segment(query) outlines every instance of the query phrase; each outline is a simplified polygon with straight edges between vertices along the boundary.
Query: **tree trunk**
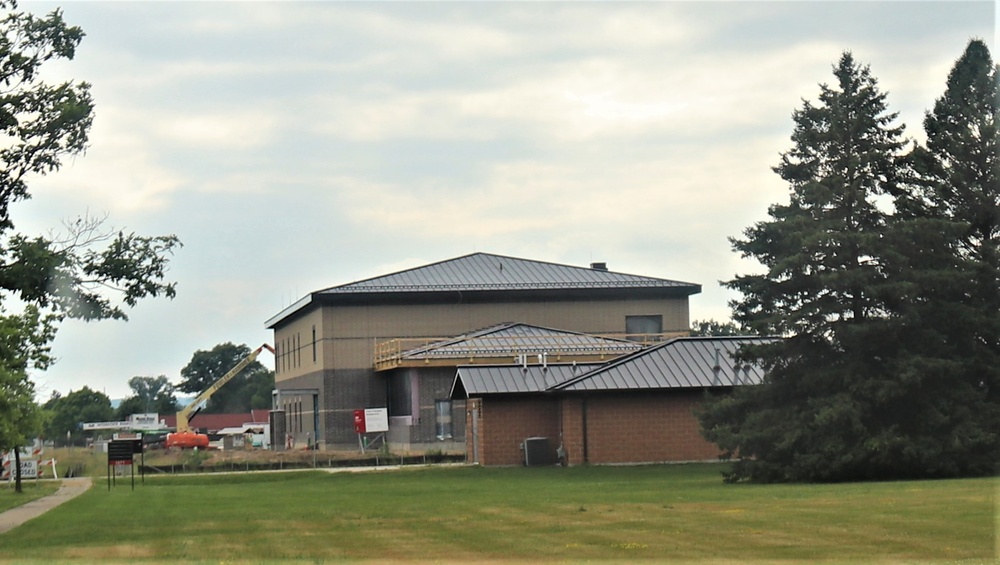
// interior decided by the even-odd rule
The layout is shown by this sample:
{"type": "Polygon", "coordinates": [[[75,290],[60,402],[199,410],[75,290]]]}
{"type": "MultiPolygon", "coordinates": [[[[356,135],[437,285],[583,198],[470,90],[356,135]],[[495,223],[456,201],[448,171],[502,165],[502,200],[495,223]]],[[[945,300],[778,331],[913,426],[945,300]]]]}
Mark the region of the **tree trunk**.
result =
{"type": "Polygon", "coordinates": [[[19,447],[14,449],[15,459],[14,471],[15,483],[15,493],[22,493],[22,481],[21,472],[20,451],[19,447]]]}

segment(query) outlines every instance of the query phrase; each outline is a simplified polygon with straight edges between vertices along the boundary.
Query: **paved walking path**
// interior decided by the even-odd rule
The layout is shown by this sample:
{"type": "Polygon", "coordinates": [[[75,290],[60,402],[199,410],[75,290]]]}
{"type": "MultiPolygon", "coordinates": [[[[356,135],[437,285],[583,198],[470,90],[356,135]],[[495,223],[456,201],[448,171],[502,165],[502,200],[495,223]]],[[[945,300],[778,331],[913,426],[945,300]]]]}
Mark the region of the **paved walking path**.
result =
{"type": "Polygon", "coordinates": [[[59,490],[54,494],[34,500],[21,506],[0,513],[0,534],[8,531],[81,494],[91,487],[91,478],[87,477],[63,479],[59,490]]]}

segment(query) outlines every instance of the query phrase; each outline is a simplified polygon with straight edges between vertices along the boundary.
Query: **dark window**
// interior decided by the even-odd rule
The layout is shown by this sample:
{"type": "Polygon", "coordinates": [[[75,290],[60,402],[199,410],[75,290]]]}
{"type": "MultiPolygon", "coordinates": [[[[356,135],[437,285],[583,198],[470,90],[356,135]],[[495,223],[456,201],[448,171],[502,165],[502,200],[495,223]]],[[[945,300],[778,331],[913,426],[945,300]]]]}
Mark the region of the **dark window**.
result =
{"type": "Polygon", "coordinates": [[[389,395],[389,416],[412,416],[412,391],[410,373],[391,374],[388,380],[389,395]]]}
{"type": "MultiPolygon", "coordinates": [[[[626,316],[626,334],[628,334],[629,338],[638,341],[646,341],[650,337],[643,337],[652,334],[662,334],[662,315],[641,315],[639,316],[626,316]]],[[[659,339],[658,335],[653,339],[659,339]]]]}

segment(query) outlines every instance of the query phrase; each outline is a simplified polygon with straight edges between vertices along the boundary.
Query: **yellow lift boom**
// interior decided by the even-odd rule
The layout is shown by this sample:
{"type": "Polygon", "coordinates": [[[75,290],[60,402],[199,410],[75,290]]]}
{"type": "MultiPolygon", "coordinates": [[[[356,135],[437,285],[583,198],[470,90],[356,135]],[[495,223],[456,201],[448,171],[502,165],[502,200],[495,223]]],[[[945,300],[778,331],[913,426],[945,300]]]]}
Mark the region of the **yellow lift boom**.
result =
{"type": "Polygon", "coordinates": [[[190,429],[189,419],[193,418],[192,413],[196,408],[209,399],[223,386],[235,377],[258,357],[262,350],[266,349],[274,354],[274,350],[269,344],[263,344],[255,350],[209,387],[199,394],[192,402],[176,413],[176,432],[169,434],[166,439],[166,447],[208,447],[208,436],[204,434],[197,434],[190,429]]]}

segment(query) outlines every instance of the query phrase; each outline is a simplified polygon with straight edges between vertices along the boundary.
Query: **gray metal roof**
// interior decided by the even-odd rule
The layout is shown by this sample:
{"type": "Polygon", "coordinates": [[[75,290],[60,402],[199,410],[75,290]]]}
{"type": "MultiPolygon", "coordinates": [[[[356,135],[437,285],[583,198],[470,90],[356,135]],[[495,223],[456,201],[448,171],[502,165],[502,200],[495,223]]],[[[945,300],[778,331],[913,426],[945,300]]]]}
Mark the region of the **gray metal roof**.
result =
{"type": "Polygon", "coordinates": [[[386,275],[325,289],[318,293],[327,294],[382,292],[412,292],[416,291],[522,289],[665,287],[675,288],[700,287],[691,283],[625,274],[592,268],[571,266],[483,253],[475,253],[464,256],[386,275]]]}
{"type": "Polygon", "coordinates": [[[741,346],[773,342],[773,338],[735,336],[731,337],[694,337],[678,338],[604,364],[585,365],[550,364],[546,367],[536,364],[522,366],[513,364],[507,365],[459,366],[452,389],[452,398],[497,394],[512,394],[571,391],[608,391],[727,387],[760,384],[765,373],[759,366],[737,363],[734,357],[741,346]]]}
{"type": "Polygon", "coordinates": [[[584,364],[550,364],[546,366],[535,364],[526,366],[514,365],[479,365],[458,367],[450,398],[466,398],[473,396],[497,394],[540,393],[554,385],[577,377],[599,366],[584,364]]]}
{"type": "Polygon", "coordinates": [[[531,298],[539,300],[592,298],[593,293],[653,297],[685,297],[702,291],[698,284],[614,272],[601,268],[571,266],[484,253],[475,253],[460,257],[394,273],[320,290],[309,294],[265,322],[265,327],[272,328],[318,303],[367,304],[390,301],[421,303],[437,300],[462,301],[471,299],[510,300],[514,291],[519,299],[531,298]]]}
{"type": "Polygon", "coordinates": [[[773,338],[739,337],[691,337],[675,339],[614,361],[586,374],[552,386],[549,390],[572,391],[626,390],[727,387],[761,383],[765,372],[758,366],[739,363],[733,358],[739,348],[745,345],[773,342],[773,338]]]}
{"type": "Polygon", "coordinates": [[[402,359],[454,358],[492,357],[510,355],[547,353],[553,356],[557,355],[604,354],[615,357],[640,350],[642,346],[638,343],[622,339],[615,339],[518,323],[505,323],[472,333],[403,352],[402,359]]]}

